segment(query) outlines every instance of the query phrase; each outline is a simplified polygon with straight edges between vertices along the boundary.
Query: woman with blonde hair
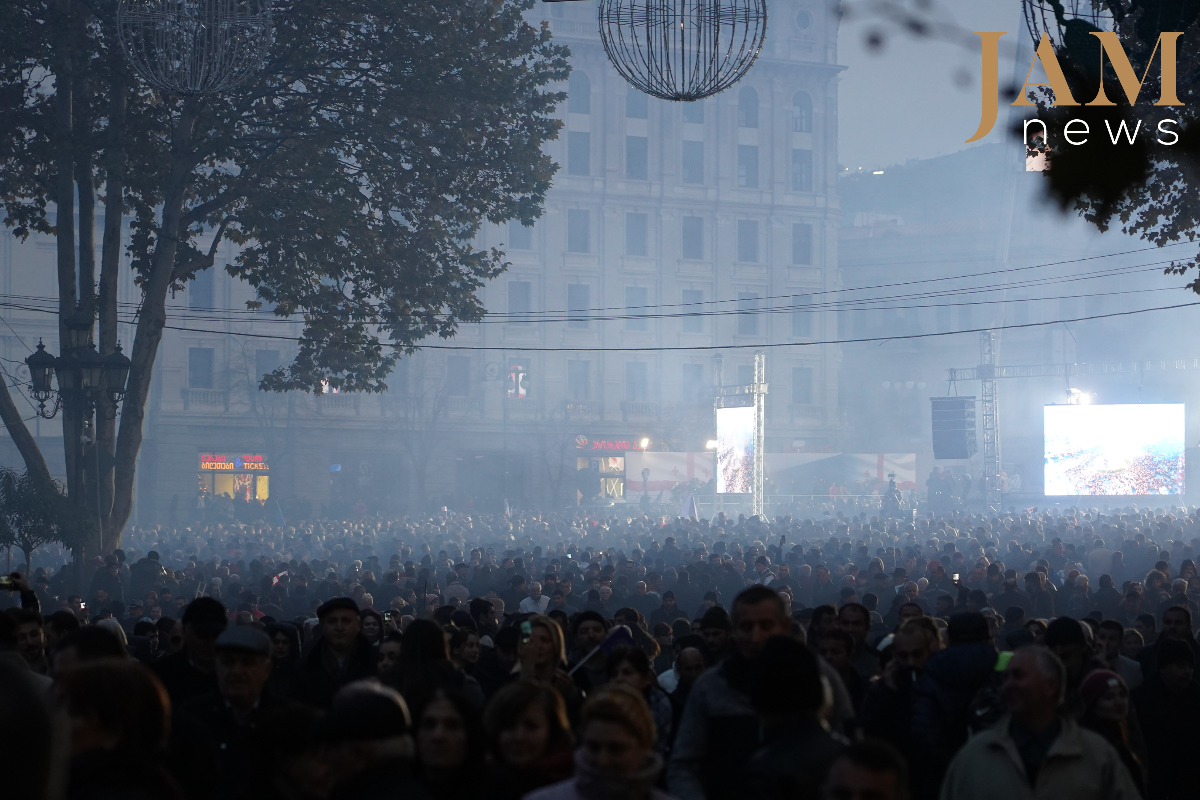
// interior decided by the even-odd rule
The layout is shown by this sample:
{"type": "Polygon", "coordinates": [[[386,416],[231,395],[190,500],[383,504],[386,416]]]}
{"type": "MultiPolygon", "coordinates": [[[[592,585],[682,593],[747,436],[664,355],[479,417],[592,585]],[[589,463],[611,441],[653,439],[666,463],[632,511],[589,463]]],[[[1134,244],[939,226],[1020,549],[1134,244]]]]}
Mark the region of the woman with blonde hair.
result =
{"type": "Polygon", "coordinates": [[[566,704],[571,720],[577,719],[582,697],[572,678],[565,671],[566,658],[565,641],[561,628],[547,615],[531,614],[518,624],[519,637],[518,662],[513,674],[523,680],[545,683],[559,692],[566,704]]]}
{"type": "Polygon", "coordinates": [[[625,686],[613,686],[585,702],[581,713],[580,740],[575,756],[575,775],[571,778],[548,786],[527,796],[527,800],[672,800],[672,796],[654,787],[663,769],[663,758],[655,752],[656,731],[652,713],[640,694],[625,686]]]}

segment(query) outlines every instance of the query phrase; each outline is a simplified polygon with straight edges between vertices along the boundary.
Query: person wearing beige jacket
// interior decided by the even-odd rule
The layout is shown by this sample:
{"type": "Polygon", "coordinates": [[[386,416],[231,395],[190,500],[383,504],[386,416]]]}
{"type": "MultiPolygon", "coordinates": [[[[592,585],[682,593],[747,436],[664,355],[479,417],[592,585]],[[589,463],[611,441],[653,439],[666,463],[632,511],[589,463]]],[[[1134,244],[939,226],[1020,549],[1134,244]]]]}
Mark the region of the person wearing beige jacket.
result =
{"type": "Polygon", "coordinates": [[[1059,658],[1043,646],[1029,645],[1015,651],[1004,673],[1003,695],[1009,712],[994,726],[975,736],[955,755],[941,788],[940,800],[1140,800],[1139,791],[1116,751],[1100,735],[1081,727],[1060,709],[1065,688],[1065,670],[1059,658]]]}

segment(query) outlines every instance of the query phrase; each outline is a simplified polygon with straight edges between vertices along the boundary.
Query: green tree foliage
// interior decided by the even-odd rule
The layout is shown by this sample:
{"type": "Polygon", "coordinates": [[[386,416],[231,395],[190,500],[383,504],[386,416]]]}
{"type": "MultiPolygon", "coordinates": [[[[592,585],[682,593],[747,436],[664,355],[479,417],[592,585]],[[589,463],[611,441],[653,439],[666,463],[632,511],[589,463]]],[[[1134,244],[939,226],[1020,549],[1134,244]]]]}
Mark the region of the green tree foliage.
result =
{"type": "MultiPolygon", "coordinates": [[[[276,316],[304,321],[297,357],[264,379],[263,389],[319,391],[323,383],[349,391],[382,391],[397,358],[428,336],[453,337],[458,325],[484,316],[478,289],[506,267],[501,251],[476,249],[471,242],[481,223],[536,219],[557,166],[542,152],[561,124],[550,116],[564,96],[546,87],[568,76],[567,51],[522,18],[534,0],[276,0],[274,41],[265,68],[248,83],[223,96],[192,98],[161,96],[131,76],[115,38],[116,0],[10,0],[0,35],[0,200],[14,234],[47,233],[58,237],[59,318],[81,305],[96,314],[102,355],[117,346],[117,271],[126,250],[143,294],[130,355],[132,367],[119,422],[96,419],[98,459],[78,443],[87,423],[86,411],[64,413],[68,493],[78,502],[102,508],[100,537],[114,541],[131,512],[134,469],[155,358],[167,318],[166,297],[206,269],[221,268],[250,283],[276,316]],[[97,293],[92,232],[98,200],[105,208],[97,293]],[[217,254],[224,240],[240,246],[232,263],[222,263],[217,254]],[[122,217],[132,217],[131,234],[122,238],[122,217]]],[[[44,471],[31,437],[13,434],[30,470],[44,471]]],[[[0,413],[10,429],[21,425],[8,395],[2,391],[0,413]]]]}
{"type": "MultiPolygon", "coordinates": [[[[1051,106],[1052,94],[1047,88],[1034,92],[1040,118],[1048,124],[1051,167],[1046,174],[1050,192],[1064,208],[1072,208],[1102,231],[1115,225],[1160,247],[1180,240],[1195,241],[1200,230],[1200,204],[1194,188],[1200,184],[1200,128],[1196,113],[1200,105],[1200,3],[1171,0],[1103,0],[1135,74],[1146,79],[1134,105],[1130,105],[1107,56],[1102,61],[1099,41],[1092,33],[1099,30],[1084,20],[1069,18],[1061,4],[1047,0],[1046,5],[1056,5],[1063,36],[1057,55],[1078,106],[1051,106]],[[1183,107],[1156,106],[1161,94],[1161,48],[1154,52],[1161,32],[1183,32],[1178,42],[1177,91],[1183,107]],[[1069,119],[1083,119],[1090,130],[1086,145],[1069,145],[1063,140],[1063,127],[1069,119]],[[1135,144],[1112,144],[1108,130],[1117,131],[1123,122],[1131,132],[1141,125],[1135,144]],[[1180,134],[1177,145],[1157,144],[1161,120],[1177,120],[1179,124],[1166,126],[1180,134]],[[1114,106],[1089,105],[1097,96],[1101,83],[1114,106]]],[[[1173,263],[1167,271],[1183,275],[1198,264],[1196,256],[1173,263]]],[[[1188,285],[1200,294],[1200,279],[1188,285]]]]}
{"type": "Polygon", "coordinates": [[[55,482],[47,482],[35,475],[0,467],[0,546],[15,547],[23,552],[26,564],[32,564],[32,552],[56,540],[70,546],[84,528],[77,516],[75,508],[69,503],[61,485],[55,482]]]}

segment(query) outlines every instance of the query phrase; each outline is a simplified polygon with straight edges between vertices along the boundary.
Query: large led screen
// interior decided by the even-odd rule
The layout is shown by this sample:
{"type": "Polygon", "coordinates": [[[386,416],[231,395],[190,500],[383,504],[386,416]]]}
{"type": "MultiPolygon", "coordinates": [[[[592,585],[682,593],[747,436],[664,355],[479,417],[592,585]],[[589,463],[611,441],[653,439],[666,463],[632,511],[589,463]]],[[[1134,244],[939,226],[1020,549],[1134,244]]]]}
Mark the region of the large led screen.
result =
{"type": "Polygon", "coordinates": [[[1044,408],[1045,454],[1044,483],[1047,496],[1081,496],[1178,495],[1184,493],[1184,454],[1185,416],[1183,404],[1133,405],[1051,405],[1044,408]]]}
{"type": "Polygon", "coordinates": [[[743,407],[717,409],[717,493],[753,493],[754,436],[755,432],[755,407],[743,407]]]}

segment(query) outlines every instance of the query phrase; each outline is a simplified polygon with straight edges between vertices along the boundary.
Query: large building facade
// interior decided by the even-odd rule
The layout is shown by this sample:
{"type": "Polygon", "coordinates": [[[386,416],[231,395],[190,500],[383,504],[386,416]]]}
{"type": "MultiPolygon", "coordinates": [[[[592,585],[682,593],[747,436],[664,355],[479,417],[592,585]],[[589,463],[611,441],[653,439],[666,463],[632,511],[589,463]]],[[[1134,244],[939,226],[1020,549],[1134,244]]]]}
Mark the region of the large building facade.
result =
{"type": "MultiPolygon", "coordinates": [[[[485,226],[477,245],[504,249],[512,267],[483,290],[489,318],[404,360],[382,395],[266,395],[255,390],[257,378],[291,356],[290,342],[236,334],[295,335],[294,327],[244,309],[252,290],[218,270],[205,275],[171,302],[182,329],[167,331],[158,362],[138,483],[137,522],[177,522],[193,514],[199,493],[277,499],[286,514],[340,513],[355,505],[387,511],[430,507],[560,506],[597,496],[620,501],[624,495],[624,452],[629,449],[702,450],[712,433],[713,385],[750,383],[756,347],[768,347],[767,451],[837,448],[845,432],[839,394],[840,348],[818,343],[836,338],[836,316],[813,310],[838,289],[837,20],[824,3],[773,3],[766,46],[747,78],[718,96],[691,105],[658,101],[631,89],[609,64],[600,41],[594,3],[540,3],[530,12],[570,48],[573,70],[560,111],[564,129],[547,148],[560,167],[537,225],[485,226]]],[[[53,243],[4,241],[1,266],[7,294],[53,296],[53,243]]],[[[53,341],[54,317],[16,312],[8,319],[25,341],[4,339],[5,357],[19,361],[40,334],[53,341]]],[[[55,422],[40,423],[40,440],[55,454],[55,422]]],[[[130,281],[121,300],[137,303],[130,281]]]]}

